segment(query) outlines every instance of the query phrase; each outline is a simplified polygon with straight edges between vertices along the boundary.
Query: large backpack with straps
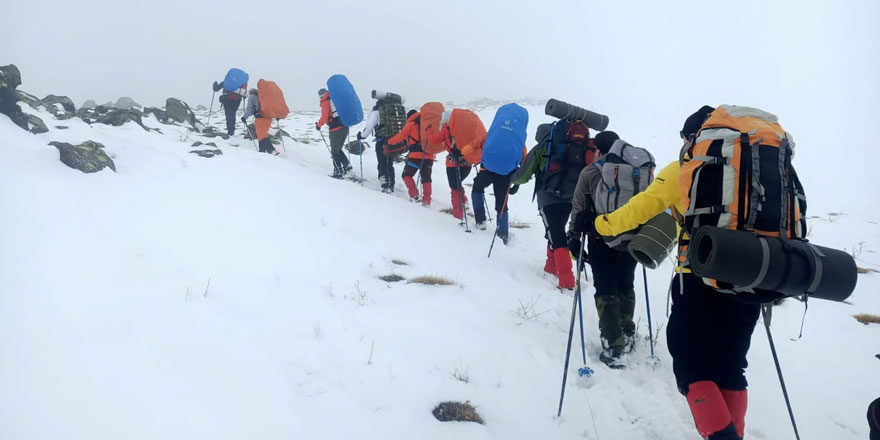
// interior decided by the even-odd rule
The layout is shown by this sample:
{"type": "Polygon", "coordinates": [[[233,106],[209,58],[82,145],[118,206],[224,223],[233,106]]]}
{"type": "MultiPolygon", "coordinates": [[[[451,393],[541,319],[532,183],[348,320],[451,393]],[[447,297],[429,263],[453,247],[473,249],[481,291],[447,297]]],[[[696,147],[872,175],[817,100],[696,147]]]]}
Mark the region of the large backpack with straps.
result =
{"type": "Polygon", "coordinates": [[[362,105],[356,92],[353,86],[345,75],[337,74],[330,77],[327,82],[327,87],[333,106],[341,121],[344,126],[349,127],[356,125],[362,122],[364,118],[362,105]]]}
{"type": "Polygon", "coordinates": [[[445,111],[443,104],[436,102],[428,102],[421,107],[419,119],[420,121],[420,137],[422,144],[422,148],[425,153],[432,154],[436,154],[445,151],[445,145],[443,142],[437,143],[428,143],[427,128],[430,127],[435,131],[439,130],[443,112],[445,111]]]}
{"type": "Polygon", "coordinates": [[[287,117],[289,113],[289,109],[287,105],[282,91],[275,82],[260,79],[257,84],[261,116],[267,118],[283,119],[287,117]]]}
{"type": "Polygon", "coordinates": [[[581,170],[595,161],[596,149],[593,145],[587,127],[581,121],[572,122],[562,120],[549,124],[542,124],[535,135],[540,147],[545,149],[545,160],[539,167],[535,191],[541,190],[558,196],[563,196],[566,191],[565,185],[571,186],[568,191],[573,190],[581,170]]]}
{"type": "MultiPolygon", "coordinates": [[[[654,178],[654,172],[656,165],[654,157],[646,149],[633,146],[618,138],[612,145],[609,151],[594,165],[600,169],[601,177],[600,182],[594,193],[594,205],[596,213],[600,215],[610,213],[625,205],[633,196],[646,190],[654,178]]],[[[612,248],[626,251],[626,245],[635,235],[636,231],[632,230],[613,237],[605,237],[605,243],[612,248]]]]}
{"type": "Polygon", "coordinates": [[[522,152],[525,145],[528,122],[528,113],[526,109],[514,103],[501,106],[498,110],[488,131],[482,154],[482,165],[491,172],[505,176],[515,170],[522,160],[522,152]]]}
{"type": "Polygon", "coordinates": [[[480,118],[472,111],[464,109],[453,109],[448,122],[451,134],[454,140],[455,146],[462,154],[464,160],[471,164],[476,164],[480,163],[482,156],[483,145],[486,139],[487,131],[480,118]]]}
{"type": "Polygon", "coordinates": [[[378,101],[379,123],[375,132],[375,137],[387,139],[396,135],[401,131],[407,121],[406,110],[403,104],[403,100],[401,96],[393,93],[386,93],[383,98],[378,101]]]}
{"type": "MultiPolygon", "coordinates": [[[[685,233],[693,234],[699,227],[707,225],[726,229],[748,231],[760,235],[802,240],[806,234],[806,199],[803,188],[791,163],[794,152],[794,143],[789,134],[780,126],[777,116],[759,109],[741,106],[722,105],[711,113],[695,137],[681,150],[682,165],[678,180],[681,198],[685,211],[681,216],[685,233]]],[[[708,284],[723,289],[728,287],[707,279],[708,284]]]]}

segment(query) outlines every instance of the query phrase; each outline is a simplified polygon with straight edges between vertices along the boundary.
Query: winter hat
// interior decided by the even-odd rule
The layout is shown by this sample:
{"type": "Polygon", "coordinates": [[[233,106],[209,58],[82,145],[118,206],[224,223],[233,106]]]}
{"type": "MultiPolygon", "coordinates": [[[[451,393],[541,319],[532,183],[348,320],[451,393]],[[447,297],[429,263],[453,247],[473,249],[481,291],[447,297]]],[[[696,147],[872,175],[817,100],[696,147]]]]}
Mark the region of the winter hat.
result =
{"type": "Polygon", "coordinates": [[[681,137],[684,139],[689,139],[695,136],[709,116],[716,108],[706,105],[705,105],[697,111],[689,116],[686,120],[680,133],[681,137]]]}
{"type": "Polygon", "coordinates": [[[442,113],[441,118],[441,126],[447,124],[449,121],[451,114],[451,110],[447,110],[442,113]]]}
{"type": "Polygon", "coordinates": [[[409,118],[413,115],[417,113],[418,112],[414,109],[411,109],[411,110],[407,112],[407,118],[409,118]]]}
{"type": "Polygon", "coordinates": [[[324,94],[328,92],[326,88],[321,88],[320,90],[319,88],[318,95],[319,97],[323,97],[324,94]]]}
{"type": "Polygon", "coordinates": [[[594,144],[603,155],[608,153],[613,145],[615,141],[620,139],[616,133],[612,131],[604,131],[597,134],[594,138],[594,144]]]}

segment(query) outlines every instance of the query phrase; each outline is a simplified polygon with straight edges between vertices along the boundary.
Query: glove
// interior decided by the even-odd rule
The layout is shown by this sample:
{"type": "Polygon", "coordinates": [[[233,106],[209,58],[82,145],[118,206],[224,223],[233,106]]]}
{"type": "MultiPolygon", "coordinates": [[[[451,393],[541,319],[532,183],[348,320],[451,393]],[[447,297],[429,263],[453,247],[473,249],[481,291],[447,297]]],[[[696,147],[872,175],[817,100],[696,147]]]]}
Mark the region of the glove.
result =
{"type": "Polygon", "coordinates": [[[247,124],[247,118],[243,116],[242,118],[241,116],[241,121],[245,124],[247,124]]]}
{"type": "Polygon", "coordinates": [[[457,159],[461,157],[462,155],[461,151],[456,147],[453,147],[450,152],[453,157],[457,159]]]}
{"type": "Polygon", "coordinates": [[[357,132],[356,137],[358,141],[360,141],[364,139],[361,132],[357,132]]]}
{"type": "Polygon", "coordinates": [[[214,92],[220,91],[219,90],[222,88],[222,84],[221,84],[216,81],[214,81],[212,87],[214,92]]]}
{"type": "Polygon", "coordinates": [[[589,235],[596,235],[595,223],[595,215],[591,206],[589,206],[581,211],[577,214],[572,225],[572,230],[577,233],[586,233],[589,235]]]}
{"type": "Polygon", "coordinates": [[[572,256],[576,258],[579,253],[583,252],[582,259],[582,263],[589,263],[589,256],[587,252],[586,248],[581,241],[579,235],[570,231],[568,233],[568,239],[567,246],[572,256]]]}
{"type": "Polygon", "coordinates": [[[514,195],[518,192],[519,186],[520,185],[516,184],[511,187],[509,191],[509,195],[514,195]]]}
{"type": "Polygon", "coordinates": [[[317,121],[315,124],[316,131],[317,130],[321,131],[320,130],[321,128],[319,124],[318,123],[317,121]]]}

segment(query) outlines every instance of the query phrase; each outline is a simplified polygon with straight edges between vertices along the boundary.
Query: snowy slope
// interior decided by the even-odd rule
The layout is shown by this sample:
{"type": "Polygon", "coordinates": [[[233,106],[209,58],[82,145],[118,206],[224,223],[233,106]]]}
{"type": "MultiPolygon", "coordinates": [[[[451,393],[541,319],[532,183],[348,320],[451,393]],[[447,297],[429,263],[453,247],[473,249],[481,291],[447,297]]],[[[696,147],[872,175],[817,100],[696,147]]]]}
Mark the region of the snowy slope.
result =
{"type": "MultiPolygon", "coordinates": [[[[649,367],[647,342],[628,358],[629,370],[613,372],[594,361],[600,349],[590,287],[585,293],[588,364],[598,371],[589,388],[578,387],[571,375],[562,418],[555,418],[572,296],[554,289],[555,281],[542,273],[544,237],[529,185],[511,200],[511,220],[532,225],[516,231],[508,248],[497,243],[491,259],[486,258],[492,229],[465,234],[452,217],[438,211],[450,205],[442,161],[435,164],[434,205],[430,210],[407,202],[401,181],[394,196],[379,194],[372,149],[364,157],[365,185],[329,179],[329,154],[311,126],[317,115],[298,112],[282,124],[292,135],[281,158],[256,153],[249,140],[213,140],[145,118],[146,125],[161,128],[164,134],[146,132],[136,125],[90,127],[77,119],[57,123],[71,128],[31,136],[0,115],[0,157],[6,165],[0,176],[0,287],[0,439],[213,439],[368,438],[473,439],[506,438],[699,439],[685,402],[675,389],[663,332],[656,350],[663,362],[656,368],[649,367]],[[86,139],[105,144],[119,171],[85,175],[60,163],[51,141],[82,142],[86,139]],[[443,400],[471,400],[487,424],[439,423],[429,412],[443,400]],[[446,276],[457,283],[446,287],[380,281],[387,274],[446,276]],[[224,155],[207,160],[188,153],[190,143],[216,141],[224,155]],[[534,304],[533,314],[517,312],[524,305],[534,304]],[[457,371],[468,377],[467,383],[453,377],[457,371]]],[[[851,314],[880,312],[877,274],[862,275],[850,304],[811,302],[802,339],[796,341],[803,308],[790,300],[774,314],[775,335],[803,439],[866,439],[865,407],[880,391],[876,376],[880,369],[880,326],[862,326],[851,314]]],[[[803,178],[811,197],[812,235],[815,242],[857,252],[860,266],[880,269],[878,215],[838,205],[809,174],[803,178]]],[[[752,387],[746,437],[762,439],[793,438],[762,328],[755,332],[748,374],[752,387]]],[[[671,265],[648,273],[655,329],[662,325],[671,265]]],[[[639,137],[658,140],[652,147],[659,159],[673,160],[677,147],[674,130],[646,125],[639,137]]],[[[636,309],[642,335],[648,334],[642,296],[636,309]]],[[[544,117],[540,108],[530,107],[531,132],[544,117]]],[[[581,365],[579,348],[574,348],[571,372],[581,365]]],[[[52,116],[25,108],[53,126],[52,116]]],[[[488,127],[494,110],[480,111],[488,127]]]]}

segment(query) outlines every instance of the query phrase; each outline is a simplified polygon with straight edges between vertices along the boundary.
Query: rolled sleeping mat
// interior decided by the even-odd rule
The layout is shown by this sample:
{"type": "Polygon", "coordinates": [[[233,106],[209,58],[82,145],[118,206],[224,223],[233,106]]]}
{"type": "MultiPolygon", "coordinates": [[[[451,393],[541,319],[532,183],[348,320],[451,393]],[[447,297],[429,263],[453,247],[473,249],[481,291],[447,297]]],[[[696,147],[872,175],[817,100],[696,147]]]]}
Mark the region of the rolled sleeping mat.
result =
{"type": "Polygon", "coordinates": [[[740,231],[703,226],[693,236],[688,251],[688,258],[693,274],[732,284],[738,289],[760,289],[778,292],[787,296],[799,296],[806,293],[815,298],[833,301],[842,301],[848,298],[854,290],[857,279],[857,267],[852,256],[842,251],[814,245],[804,241],[787,240],[740,231]]]}
{"type": "Polygon", "coordinates": [[[362,154],[363,150],[370,147],[368,143],[364,141],[359,141],[355,140],[350,142],[345,146],[346,150],[353,154],[358,155],[362,154]]]}
{"type": "Polygon", "coordinates": [[[390,97],[393,100],[399,101],[400,104],[405,104],[405,97],[398,94],[376,90],[372,90],[371,95],[372,98],[378,100],[382,100],[390,97]]]}
{"type": "Polygon", "coordinates": [[[655,269],[660,266],[677,242],[677,224],[673,217],[668,212],[663,212],[642,225],[638,232],[632,239],[628,245],[628,252],[640,263],[650,269],[655,269]]]}
{"type": "Polygon", "coordinates": [[[604,131],[608,126],[610,121],[608,116],[593,112],[555,99],[551,99],[546,103],[545,110],[545,114],[560,119],[570,121],[582,121],[591,129],[599,131],[604,131]]]}

